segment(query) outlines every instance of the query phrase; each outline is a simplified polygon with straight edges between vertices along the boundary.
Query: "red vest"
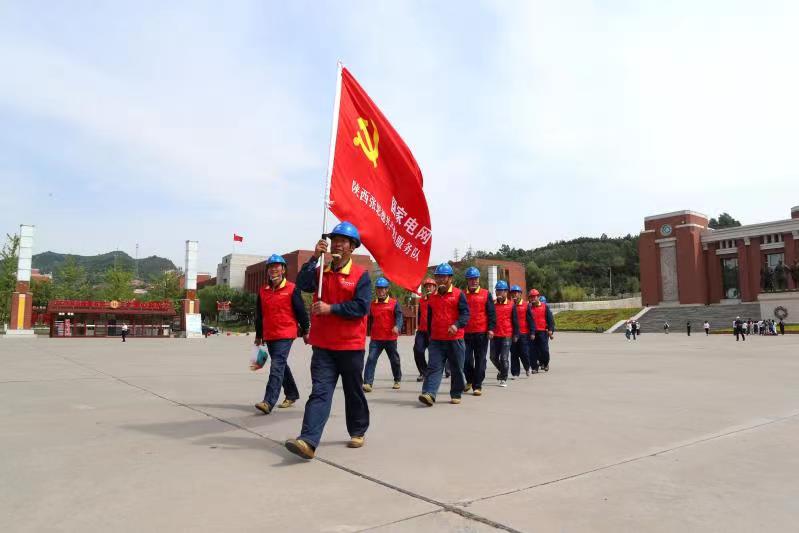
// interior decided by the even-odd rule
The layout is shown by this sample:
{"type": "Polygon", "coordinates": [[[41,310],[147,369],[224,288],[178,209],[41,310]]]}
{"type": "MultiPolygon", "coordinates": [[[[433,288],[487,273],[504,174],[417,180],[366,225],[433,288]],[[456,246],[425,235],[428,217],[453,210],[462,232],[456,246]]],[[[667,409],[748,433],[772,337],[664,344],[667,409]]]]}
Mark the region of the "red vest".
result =
{"type": "MultiPolygon", "coordinates": [[[[311,328],[309,341],[312,346],[332,350],[364,350],[368,316],[357,318],[346,318],[332,313],[328,315],[311,315],[311,328]]],[[[354,298],[358,282],[365,270],[351,261],[348,265],[335,273],[327,267],[323,275],[322,301],[329,304],[334,304],[349,301],[354,298]]],[[[314,302],[318,301],[316,290],[313,297],[314,302]]],[[[318,266],[315,275],[319,278],[318,266]]]]}
{"type": "Polygon", "coordinates": [[[422,297],[419,301],[419,322],[417,325],[417,331],[424,332],[428,332],[428,317],[429,297],[422,297]]]}
{"type": "Polygon", "coordinates": [[[529,327],[526,316],[527,303],[520,299],[520,303],[516,304],[517,317],[519,325],[519,334],[529,334],[530,332],[529,327]]]}
{"type": "Polygon", "coordinates": [[[460,300],[461,292],[458,288],[451,286],[449,291],[441,295],[437,292],[430,296],[429,301],[429,306],[433,313],[431,327],[430,336],[431,340],[440,340],[447,341],[463,339],[464,335],[464,329],[458,329],[455,335],[451,335],[448,330],[451,325],[455,324],[458,320],[459,315],[458,304],[460,300]]]}
{"type": "Polygon", "coordinates": [[[398,304],[396,300],[393,300],[389,297],[386,302],[373,301],[371,305],[370,315],[372,319],[371,330],[371,339],[378,341],[390,341],[397,340],[398,335],[393,332],[393,328],[396,324],[395,319],[395,309],[398,304]]]}
{"type": "Polygon", "coordinates": [[[504,304],[495,301],[496,319],[496,325],[494,329],[494,337],[513,337],[513,331],[511,315],[515,305],[512,300],[506,299],[504,304]]]}
{"type": "Polygon", "coordinates": [[[262,317],[262,330],[263,340],[271,341],[282,339],[293,339],[297,337],[298,329],[298,323],[292,305],[292,300],[295,284],[284,280],[281,287],[273,290],[267,283],[259,289],[262,317]]]}
{"type": "Polygon", "coordinates": [[[465,329],[465,333],[486,333],[488,330],[488,316],[486,310],[486,306],[489,295],[487,290],[480,288],[477,292],[473,293],[468,290],[464,291],[470,311],[470,317],[465,329]]]}
{"type": "Polygon", "coordinates": [[[535,331],[547,331],[546,312],[546,304],[541,304],[537,306],[531,304],[532,310],[532,314],[535,331]]]}

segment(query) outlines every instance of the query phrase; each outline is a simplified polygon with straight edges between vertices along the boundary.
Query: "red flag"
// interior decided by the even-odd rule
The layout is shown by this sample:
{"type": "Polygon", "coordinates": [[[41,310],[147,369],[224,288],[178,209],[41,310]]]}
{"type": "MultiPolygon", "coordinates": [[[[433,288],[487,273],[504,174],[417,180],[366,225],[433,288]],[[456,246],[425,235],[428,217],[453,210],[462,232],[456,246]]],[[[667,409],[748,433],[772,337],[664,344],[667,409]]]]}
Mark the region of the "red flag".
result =
{"type": "Polygon", "coordinates": [[[415,291],[426,272],[432,243],[431,223],[423,186],[422,174],[410,150],[379,109],[346,68],[342,68],[340,103],[330,192],[331,210],[339,219],[352,222],[359,230],[362,242],[375,258],[387,278],[410,291],[415,291]]]}
{"type": "Polygon", "coordinates": [[[233,236],[233,240],[237,242],[243,242],[244,239],[243,236],[238,235],[234,233],[233,236]]]}

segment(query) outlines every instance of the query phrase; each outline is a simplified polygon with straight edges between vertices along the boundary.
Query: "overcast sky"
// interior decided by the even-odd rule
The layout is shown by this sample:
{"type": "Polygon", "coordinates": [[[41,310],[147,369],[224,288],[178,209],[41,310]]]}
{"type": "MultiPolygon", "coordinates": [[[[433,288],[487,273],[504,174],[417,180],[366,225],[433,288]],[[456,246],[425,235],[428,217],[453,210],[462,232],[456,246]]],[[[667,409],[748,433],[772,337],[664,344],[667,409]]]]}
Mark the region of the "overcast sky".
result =
{"type": "Polygon", "coordinates": [[[380,1],[335,2],[219,1],[52,2],[0,0],[0,233],[15,233],[22,222],[37,225],[35,249],[92,255],[116,249],[165,256],[182,265],[185,239],[200,241],[200,270],[214,271],[222,255],[231,252],[234,231],[246,237],[241,252],[265,255],[312,247],[320,232],[322,187],[326,167],[337,58],[341,58],[388,117],[414,153],[423,172],[434,232],[432,262],[450,259],[454,248],[496,250],[502,243],[527,248],[574,237],[637,233],[648,215],[688,208],[714,216],[724,210],[746,223],[790,218],[790,206],[799,204],[799,30],[799,2],[754,1],[560,1],[556,2],[380,1]]]}

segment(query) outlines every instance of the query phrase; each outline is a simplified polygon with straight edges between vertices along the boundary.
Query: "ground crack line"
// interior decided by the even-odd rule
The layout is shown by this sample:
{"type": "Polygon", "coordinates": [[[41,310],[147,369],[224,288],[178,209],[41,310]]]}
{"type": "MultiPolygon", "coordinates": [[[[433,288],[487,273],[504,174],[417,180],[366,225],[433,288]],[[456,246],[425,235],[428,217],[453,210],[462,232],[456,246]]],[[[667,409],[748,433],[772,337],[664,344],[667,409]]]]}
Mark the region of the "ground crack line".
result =
{"type": "MultiPolygon", "coordinates": [[[[438,501],[420,494],[413,492],[324,458],[316,457],[315,460],[334,468],[413,498],[441,508],[441,510],[448,511],[467,519],[481,523],[497,529],[514,533],[522,533],[521,531],[479,515],[469,512],[455,504],[450,504],[438,501]]],[[[190,410],[235,428],[239,429],[283,448],[284,443],[257,432],[247,427],[225,419],[185,403],[169,398],[158,393],[114,375],[81,363],[62,355],[51,352],[55,355],[84,368],[89,369],[131,387],[176,405],[190,410]]]]}
{"type": "Polygon", "coordinates": [[[755,430],[769,425],[786,421],[799,416],[799,412],[781,417],[773,417],[769,421],[754,425],[699,439],[665,449],[659,450],[655,452],[631,458],[611,464],[598,467],[574,474],[505,492],[461,502],[462,505],[469,505],[473,503],[485,501],[500,497],[514,494],[529,490],[588,475],[597,472],[672,452],[678,450],[719,439],[740,433],[755,430]]]}

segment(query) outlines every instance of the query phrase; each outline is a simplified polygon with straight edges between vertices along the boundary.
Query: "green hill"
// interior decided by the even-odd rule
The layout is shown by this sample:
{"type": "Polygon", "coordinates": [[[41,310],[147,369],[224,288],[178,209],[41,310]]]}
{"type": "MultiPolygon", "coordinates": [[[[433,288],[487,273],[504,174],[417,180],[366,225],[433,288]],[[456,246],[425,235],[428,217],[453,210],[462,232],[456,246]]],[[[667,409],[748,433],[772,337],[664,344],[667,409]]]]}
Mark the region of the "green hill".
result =
{"type": "Polygon", "coordinates": [[[497,252],[480,251],[467,254],[464,260],[468,261],[469,257],[488,258],[521,262],[525,265],[527,286],[538,288],[553,302],[580,300],[593,296],[598,298],[610,296],[610,275],[612,271],[613,296],[623,293],[635,293],[640,291],[639,275],[638,236],[611,238],[603,234],[600,238],[583,237],[567,241],[558,241],[539,248],[528,250],[503,245],[497,252]]]}
{"type": "MultiPolygon", "coordinates": [[[[121,269],[134,271],[136,260],[124,252],[111,252],[94,256],[85,256],[48,252],[33,255],[32,262],[33,268],[37,268],[44,274],[54,274],[68,257],[74,258],[77,264],[85,269],[90,283],[99,283],[107,270],[115,265],[121,269]]],[[[168,270],[176,270],[177,268],[171,260],[155,256],[138,259],[138,277],[143,280],[147,280],[168,270]]]]}

